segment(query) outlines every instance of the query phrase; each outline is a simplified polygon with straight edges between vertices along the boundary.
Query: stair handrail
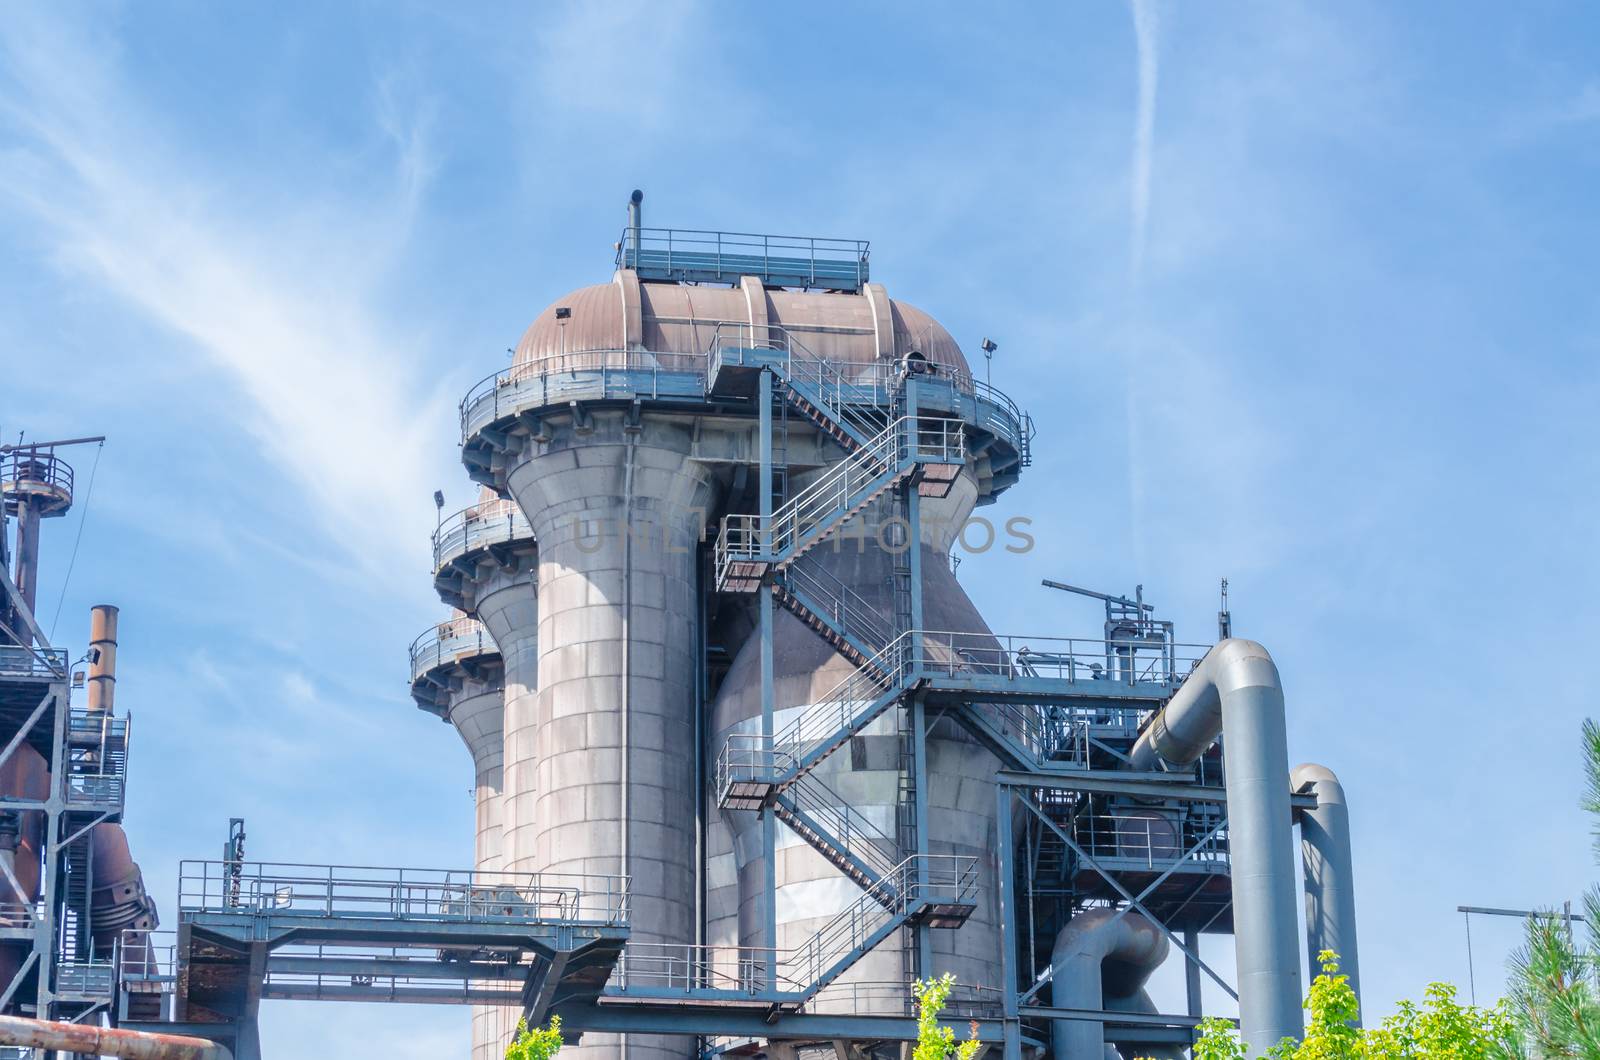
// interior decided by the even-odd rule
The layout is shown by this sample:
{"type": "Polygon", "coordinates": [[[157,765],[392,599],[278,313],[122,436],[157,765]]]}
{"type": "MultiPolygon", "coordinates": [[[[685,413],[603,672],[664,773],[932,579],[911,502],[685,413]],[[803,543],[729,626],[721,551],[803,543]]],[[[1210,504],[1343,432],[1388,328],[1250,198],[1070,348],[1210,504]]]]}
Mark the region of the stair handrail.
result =
{"type": "Polygon", "coordinates": [[[718,545],[719,551],[731,555],[763,555],[774,557],[790,553],[807,537],[828,526],[832,518],[851,509],[863,494],[881,486],[882,480],[899,466],[905,451],[906,416],[888,425],[867,445],[857,449],[795,495],[765,520],[754,514],[725,515],[718,545]]]}
{"type": "Polygon", "coordinates": [[[835,574],[818,565],[797,562],[786,569],[784,577],[791,592],[797,591],[817,600],[827,609],[825,613],[818,612],[808,599],[805,606],[842,635],[864,643],[870,650],[879,651],[893,639],[893,624],[885,621],[880,608],[875,607],[835,574]]]}
{"type": "Polygon", "coordinates": [[[783,794],[792,801],[797,809],[828,834],[823,837],[837,843],[842,851],[855,858],[880,879],[892,872],[903,859],[897,841],[880,830],[867,817],[851,807],[818,777],[812,774],[798,778],[783,794]]]}
{"type": "Polygon", "coordinates": [[[769,350],[781,355],[776,366],[788,383],[813,388],[813,393],[801,393],[842,427],[859,443],[865,442],[881,429],[881,419],[858,410],[856,406],[878,409],[889,405],[898,370],[892,362],[850,363],[859,376],[849,380],[833,362],[814,353],[788,329],[780,325],[756,325],[743,321],[725,321],[716,325],[707,353],[708,379],[723,362],[725,348],[769,350]]]}

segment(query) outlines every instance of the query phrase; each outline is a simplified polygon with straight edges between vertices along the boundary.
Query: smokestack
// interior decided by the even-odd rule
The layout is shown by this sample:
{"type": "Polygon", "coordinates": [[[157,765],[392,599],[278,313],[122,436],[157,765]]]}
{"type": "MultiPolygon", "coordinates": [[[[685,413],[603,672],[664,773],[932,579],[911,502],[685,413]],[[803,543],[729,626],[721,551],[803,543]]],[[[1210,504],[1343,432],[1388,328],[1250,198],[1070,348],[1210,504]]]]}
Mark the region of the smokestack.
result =
{"type": "Polygon", "coordinates": [[[119,609],[112,605],[95,605],[91,610],[88,677],[87,682],[87,710],[111,714],[114,705],[116,674],[117,634],[119,609]]]}
{"type": "Polygon", "coordinates": [[[632,257],[629,263],[632,267],[637,268],[639,256],[642,220],[642,201],[644,196],[642,190],[636,189],[631,194],[628,209],[628,221],[630,233],[632,257]]]}

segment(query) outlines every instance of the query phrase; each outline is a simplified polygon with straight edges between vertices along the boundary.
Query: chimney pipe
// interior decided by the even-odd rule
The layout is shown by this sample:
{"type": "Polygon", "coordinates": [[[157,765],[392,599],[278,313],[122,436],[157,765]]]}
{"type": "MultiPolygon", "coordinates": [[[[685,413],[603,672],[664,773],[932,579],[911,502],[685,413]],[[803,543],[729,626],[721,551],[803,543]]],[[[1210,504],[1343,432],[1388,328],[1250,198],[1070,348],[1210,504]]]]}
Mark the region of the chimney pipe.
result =
{"type": "Polygon", "coordinates": [[[91,610],[90,637],[90,655],[87,684],[87,710],[110,714],[114,708],[118,622],[118,608],[112,605],[95,605],[91,610]]]}
{"type": "Polygon", "coordinates": [[[628,263],[637,270],[639,256],[642,220],[642,201],[644,196],[642,190],[636,189],[631,193],[628,209],[628,219],[631,247],[631,259],[628,263]]]}

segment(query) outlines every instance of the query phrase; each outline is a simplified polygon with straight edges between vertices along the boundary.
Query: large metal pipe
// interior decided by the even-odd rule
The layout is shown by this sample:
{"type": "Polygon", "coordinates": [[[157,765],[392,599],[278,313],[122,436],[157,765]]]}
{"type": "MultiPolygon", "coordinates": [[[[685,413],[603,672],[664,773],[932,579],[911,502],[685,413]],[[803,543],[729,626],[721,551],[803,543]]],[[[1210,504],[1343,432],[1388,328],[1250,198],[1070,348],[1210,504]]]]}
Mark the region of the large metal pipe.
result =
{"type": "Polygon", "coordinates": [[[119,610],[114,605],[93,605],[91,612],[86,705],[89,711],[111,712],[114,708],[119,610]]]}
{"type": "Polygon", "coordinates": [[[1324,766],[1308,763],[1297,766],[1291,773],[1291,790],[1316,794],[1317,807],[1299,811],[1304,882],[1307,946],[1311,977],[1319,972],[1318,954],[1327,949],[1339,955],[1339,964],[1359,1002],[1359,966],[1349,814],[1344,791],[1336,775],[1324,766]]]}
{"type": "Polygon", "coordinates": [[[1191,765],[1223,732],[1238,980],[1242,1035],[1251,1053],[1265,1053],[1285,1037],[1297,1038],[1303,1033],[1291,812],[1284,700],[1279,673],[1267,650],[1255,642],[1234,638],[1217,643],[1141,735],[1130,756],[1130,769],[1143,770],[1191,765]]]}
{"type": "Polygon", "coordinates": [[[637,268],[639,258],[642,221],[642,206],[643,194],[642,190],[635,189],[631,194],[628,209],[628,222],[631,239],[631,248],[632,254],[631,261],[625,263],[637,268]]]}
{"type": "MultiPolygon", "coordinates": [[[[1108,1007],[1108,999],[1132,999],[1141,992],[1150,975],[1166,960],[1170,946],[1164,933],[1141,913],[1101,908],[1085,910],[1072,918],[1058,935],[1052,953],[1052,997],[1055,1007],[1100,1010],[1108,1007]]],[[[1110,1055],[1105,1048],[1103,1025],[1090,1020],[1056,1020],[1051,1032],[1053,1056],[1058,1060],[1085,1060],[1110,1055]]]]}
{"type": "Polygon", "coordinates": [[[132,1060],[233,1060],[232,1051],[217,1043],[197,1037],[139,1032],[80,1024],[51,1022],[0,1015],[0,1044],[59,1051],[90,1056],[120,1057],[132,1060]]]}

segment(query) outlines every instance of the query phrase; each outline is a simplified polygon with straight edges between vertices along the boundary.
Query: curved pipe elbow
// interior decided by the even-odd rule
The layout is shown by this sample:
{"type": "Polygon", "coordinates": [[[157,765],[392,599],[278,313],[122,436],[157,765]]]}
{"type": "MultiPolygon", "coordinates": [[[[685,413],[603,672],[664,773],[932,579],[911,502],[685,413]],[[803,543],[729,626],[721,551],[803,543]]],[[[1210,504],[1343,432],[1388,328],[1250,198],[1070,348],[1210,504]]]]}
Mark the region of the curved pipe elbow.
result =
{"type": "Polygon", "coordinates": [[[1291,770],[1291,791],[1315,794],[1318,805],[1300,812],[1301,848],[1304,873],[1307,948],[1312,978],[1320,973],[1319,953],[1326,950],[1338,954],[1340,966],[1359,1002],[1360,990],[1351,833],[1345,792],[1336,774],[1321,764],[1305,763],[1291,770]]]}
{"type": "Polygon", "coordinates": [[[1282,684],[1271,654],[1258,642],[1233,637],[1215,644],[1164,707],[1151,719],[1130,753],[1130,769],[1151,771],[1163,765],[1184,767],[1199,759],[1223,731],[1223,703],[1232,693],[1249,688],[1266,688],[1277,694],[1268,698],[1282,702],[1282,684]]]}
{"type": "MultiPolygon", "coordinates": [[[[1165,933],[1140,913],[1094,908],[1074,916],[1058,934],[1052,953],[1052,1000],[1056,1007],[1098,1010],[1106,1007],[1107,1000],[1137,996],[1151,975],[1166,959],[1171,947],[1165,933]]],[[[1059,1057],[1093,1057],[1103,1053],[1104,1037],[1102,1024],[1083,1020],[1058,1020],[1052,1029],[1053,1054],[1059,1057]]]]}

